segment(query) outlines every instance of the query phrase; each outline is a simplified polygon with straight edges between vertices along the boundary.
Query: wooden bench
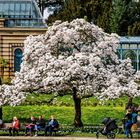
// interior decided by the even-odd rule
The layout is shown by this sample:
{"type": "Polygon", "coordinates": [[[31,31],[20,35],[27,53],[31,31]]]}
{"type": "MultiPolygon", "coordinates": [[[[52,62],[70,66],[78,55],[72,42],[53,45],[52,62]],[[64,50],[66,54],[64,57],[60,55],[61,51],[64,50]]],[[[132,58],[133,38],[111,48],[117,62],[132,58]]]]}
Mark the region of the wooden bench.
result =
{"type": "MultiPolygon", "coordinates": [[[[10,126],[11,128],[11,123],[3,123],[1,129],[0,127],[0,131],[9,131],[10,126]]],[[[24,123],[20,123],[20,130],[18,131],[25,131],[25,124],[24,123]]]]}
{"type": "Polygon", "coordinates": [[[135,129],[132,128],[132,132],[135,134],[137,134],[137,137],[140,138],[140,127],[136,126],[138,127],[135,129]]]}
{"type": "MultiPolygon", "coordinates": [[[[8,132],[10,127],[11,127],[11,123],[3,123],[1,129],[0,127],[0,131],[7,132],[8,132]]],[[[19,132],[24,132],[25,134],[25,128],[26,124],[24,123],[20,123],[20,128],[19,132]]],[[[57,133],[59,129],[55,129],[54,128],[53,135],[57,135],[55,134],[57,133]]],[[[38,132],[41,133],[43,132],[44,134],[44,129],[46,128],[43,128],[38,132]]],[[[35,133],[35,130],[34,131],[35,133]]]]}
{"type": "Polygon", "coordinates": [[[3,123],[1,129],[0,127],[0,131],[8,131],[10,126],[11,126],[11,123],[3,123]]]}
{"type": "MultiPolygon", "coordinates": [[[[93,125],[87,124],[83,126],[85,127],[82,127],[78,128],[80,127],[75,127],[72,125],[61,124],[58,129],[55,129],[52,134],[52,135],[57,136],[55,135],[61,136],[69,134],[76,132],[81,133],[95,133],[104,126],[102,125],[93,125]]],[[[1,127],[0,131],[3,131],[8,132],[9,128],[11,125],[11,123],[4,123],[2,129],[1,127]]],[[[20,132],[22,132],[18,134],[20,135],[24,135],[25,133],[25,123],[21,123],[21,127],[19,131],[20,132]]],[[[44,132],[44,128],[42,128],[41,131],[38,132],[38,135],[42,135],[46,134],[44,132]]],[[[121,129],[123,128],[118,128],[121,129]]]]}
{"type": "MultiPolygon", "coordinates": [[[[102,127],[100,126],[102,125],[96,126],[98,125],[85,125],[85,126],[80,128],[76,127],[75,127],[72,125],[68,125],[62,124],[64,125],[60,125],[58,129],[54,129],[52,136],[53,135],[61,135],[68,134],[76,132],[90,133],[94,133],[95,132],[102,127]]],[[[3,125],[1,129],[0,127],[0,131],[3,131],[8,132],[9,130],[10,125],[11,127],[11,123],[3,123],[3,125]]],[[[25,132],[25,123],[21,123],[20,126],[21,126],[19,131],[21,132],[25,132]]],[[[38,132],[39,135],[44,135],[44,128],[42,128],[41,131],[38,132]]]]}

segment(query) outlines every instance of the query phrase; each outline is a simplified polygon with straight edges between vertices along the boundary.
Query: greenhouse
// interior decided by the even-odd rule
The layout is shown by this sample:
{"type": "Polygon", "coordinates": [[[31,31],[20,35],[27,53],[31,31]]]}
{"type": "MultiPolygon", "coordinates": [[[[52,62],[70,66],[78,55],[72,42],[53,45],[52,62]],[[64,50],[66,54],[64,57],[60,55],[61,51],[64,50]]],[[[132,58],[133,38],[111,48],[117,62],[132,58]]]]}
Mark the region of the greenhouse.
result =
{"type": "Polygon", "coordinates": [[[0,77],[9,78],[13,78],[16,71],[20,71],[20,66],[22,62],[22,58],[24,50],[24,41],[28,35],[36,36],[42,34],[46,33],[47,28],[46,24],[43,22],[43,18],[41,14],[40,10],[35,0],[0,0],[0,60],[3,61],[7,61],[6,68],[5,66],[3,71],[1,65],[0,68],[0,77]]]}
{"type": "Polygon", "coordinates": [[[0,18],[1,18],[5,19],[4,26],[7,27],[32,27],[34,28],[39,27],[43,27],[45,26],[42,19],[43,19],[39,9],[36,2],[33,0],[0,0],[0,18]]]}
{"type": "Polygon", "coordinates": [[[130,58],[132,62],[132,64],[134,68],[136,71],[140,70],[140,37],[133,36],[129,37],[125,36],[123,37],[121,37],[120,40],[120,45],[118,49],[118,55],[121,60],[128,58],[130,58]]]}

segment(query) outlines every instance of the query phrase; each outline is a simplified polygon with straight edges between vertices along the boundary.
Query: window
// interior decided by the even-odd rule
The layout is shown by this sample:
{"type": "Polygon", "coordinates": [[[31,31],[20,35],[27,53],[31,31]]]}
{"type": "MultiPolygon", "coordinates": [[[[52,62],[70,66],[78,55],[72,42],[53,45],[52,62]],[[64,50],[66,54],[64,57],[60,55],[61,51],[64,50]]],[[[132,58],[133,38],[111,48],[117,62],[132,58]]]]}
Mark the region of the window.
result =
{"type": "Polygon", "coordinates": [[[18,48],[16,50],[15,48],[14,55],[14,72],[19,71],[20,71],[20,66],[22,62],[22,49],[18,48]]]}
{"type": "Polygon", "coordinates": [[[30,27],[34,28],[39,27],[45,27],[45,23],[44,25],[43,20],[40,12],[38,6],[37,8],[37,3],[33,0],[0,0],[0,18],[6,18],[5,23],[4,22],[5,27],[30,27]]]}

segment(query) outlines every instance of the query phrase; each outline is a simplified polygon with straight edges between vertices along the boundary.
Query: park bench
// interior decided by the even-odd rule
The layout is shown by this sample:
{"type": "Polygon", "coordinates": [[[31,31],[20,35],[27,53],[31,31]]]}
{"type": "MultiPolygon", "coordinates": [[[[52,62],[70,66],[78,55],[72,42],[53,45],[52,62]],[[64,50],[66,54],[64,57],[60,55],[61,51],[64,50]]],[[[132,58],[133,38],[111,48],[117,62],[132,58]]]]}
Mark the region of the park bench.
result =
{"type": "Polygon", "coordinates": [[[7,131],[8,129],[11,125],[11,123],[3,123],[1,129],[0,127],[0,131],[7,131]]]}
{"type": "MultiPolygon", "coordinates": [[[[83,125],[85,126],[80,128],[76,127],[72,126],[74,125],[69,125],[63,124],[61,125],[60,125],[58,129],[54,129],[53,134],[54,135],[63,135],[65,133],[69,134],[72,133],[77,132],[92,133],[96,132],[97,130],[101,128],[101,125],[89,125],[91,124],[83,125]]],[[[8,132],[9,128],[11,125],[11,123],[3,123],[3,125],[1,129],[0,127],[0,131],[3,131],[8,132]]],[[[25,123],[21,123],[20,126],[21,126],[19,131],[21,132],[25,132],[25,123]]],[[[44,134],[44,128],[42,128],[40,132],[39,130],[39,135],[42,134],[40,135],[44,134]]]]}
{"type": "MultiPolygon", "coordinates": [[[[3,123],[1,129],[0,127],[0,131],[9,131],[9,127],[11,127],[11,123],[3,123]]],[[[25,125],[26,124],[22,123],[20,125],[20,131],[25,131],[25,125]]]]}
{"type": "MultiPolygon", "coordinates": [[[[104,126],[102,125],[95,125],[87,124],[83,126],[85,127],[79,127],[81,128],[77,127],[72,126],[74,125],[61,124],[58,129],[54,129],[53,133],[52,134],[53,136],[57,136],[55,135],[60,136],[67,135],[68,133],[68,135],[76,132],[77,133],[95,133],[104,126]]],[[[8,132],[8,129],[11,125],[11,123],[4,123],[2,129],[1,127],[0,131],[3,131],[8,132]]],[[[20,135],[24,135],[25,129],[25,123],[21,123],[21,126],[19,131],[22,132],[18,134],[20,135]]],[[[39,133],[37,134],[41,136],[44,135],[44,128],[42,128],[41,131],[37,132],[39,133]]],[[[122,129],[121,127],[118,128],[122,129]]]]}
{"type": "MultiPolygon", "coordinates": [[[[11,123],[3,123],[2,128],[1,126],[0,131],[4,132],[8,132],[9,131],[9,127],[11,127],[11,123]]],[[[26,124],[24,123],[20,123],[20,128],[19,132],[25,132],[25,128],[26,124]]],[[[58,130],[59,129],[54,129],[53,134],[54,135],[56,135],[56,133],[58,130]]],[[[38,132],[42,134],[42,131],[44,134],[44,129],[46,128],[42,128],[41,131],[38,132]]]]}

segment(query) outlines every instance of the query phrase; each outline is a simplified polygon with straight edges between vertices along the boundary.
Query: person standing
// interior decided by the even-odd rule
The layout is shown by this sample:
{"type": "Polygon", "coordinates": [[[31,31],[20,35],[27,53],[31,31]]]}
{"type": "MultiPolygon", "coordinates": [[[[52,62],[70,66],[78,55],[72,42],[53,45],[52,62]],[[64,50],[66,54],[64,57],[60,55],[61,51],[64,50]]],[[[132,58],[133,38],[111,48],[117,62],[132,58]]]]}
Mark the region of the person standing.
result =
{"type": "Polygon", "coordinates": [[[132,122],[132,110],[130,109],[128,109],[126,114],[124,118],[125,118],[125,128],[124,126],[125,130],[125,134],[128,139],[130,134],[130,138],[133,138],[131,128],[133,123],[132,122]]]}

